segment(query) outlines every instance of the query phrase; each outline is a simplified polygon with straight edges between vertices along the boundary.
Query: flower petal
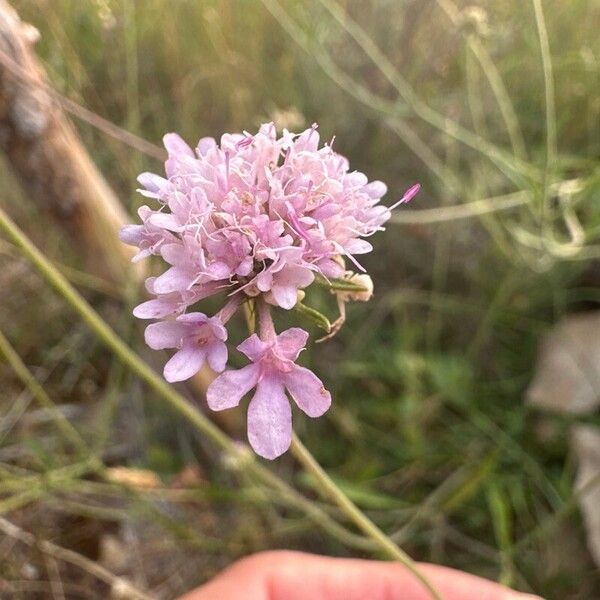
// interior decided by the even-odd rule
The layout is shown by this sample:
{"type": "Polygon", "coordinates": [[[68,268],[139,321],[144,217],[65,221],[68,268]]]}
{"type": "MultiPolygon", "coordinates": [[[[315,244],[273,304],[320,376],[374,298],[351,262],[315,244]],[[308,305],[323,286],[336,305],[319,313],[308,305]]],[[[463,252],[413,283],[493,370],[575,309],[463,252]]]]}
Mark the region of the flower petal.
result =
{"type": "Polygon", "coordinates": [[[217,147],[216,140],[210,137],[204,137],[199,140],[197,147],[197,150],[200,156],[206,155],[209,151],[209,150],[213,149],[217,147]]]}
{"type": "Polygon", "coordinates": [[[193,280],[193,276],[187,271],[178,267],[170,267],[169,269],[155,279],[153,283],[153,289],[155,293],[170,293],[176,291],[185,291],[190,285],[193,280]]]}
{"type": "Polygon", "coordinates": [[[320,379],[310,370],[296,365],[292,371],[284,375],[284,382],[287,389],[298,406],[310,417],[318,417],[324,414],[329,408],[331,404],[331,395],[324,387],[320,379]]]}
{"type": "Polygon", "coordinates": [[[137,181],[149,192],[159,192],[164,186],[168,184],[168,180],[156,174],[149,172],[143,172],[137,177],[137,181]]]}
{"type": "Polygon", "coordinates": [[[166,364],[164,368],[164,377],[169,383],[187,380],[197,373],[204,363],[206,352],[205,348],[197,345],[189,345],[178,351],[166,364]]]}
{"type": "Polygon", "coordinates": [[[297,288],[291,285],[273,285],[271,292],[276,303],[280,307],[288,311],[296,305],[298,293],[297,288]]]}
{"type": "Polygon", "coordinates": [[[170,231],[179,232],[182,228],[175,215],[168,213],[156,212],[147,219],[147,223],[154,225],[155,227],[159,227],[170,231]]]}
{"type": "Polygon", "coordinates": [[[135,246],[139,246],[144,236],[145,227],[142,225],[125,224],[127,225],[122,226],[119,232],[119,238],[124,244],[135,246]]]}
{"type": "Polygon", "coordinates": [[[247,356],[252,362],[257,362],[267,349],[269,345],[262,341],[256,334],[253,334],[237,346],[238,350],[247,356]]]}
{"type": "Polygon", "coordinates": [[[169,154],[169,155],[174,156],[186,155],[187,156],[194,157],[195,156],[192,150],[188,145],[178,134],[174,133],[169,133],[163,136],[163,143],[169,154]]]}
{"type": "Polygon", "coordinates": [[[227,362],[228,354],[227,347],[223,342],[218,341],[211,344],[207,347],[207,360],[209,365],[212,370],[219,373],[224,370],[227,362]]]}
{"type": "Polygon", "coordinates": [[[256,392],[249,405],[247,418],[248,424],[248,439],[253,449],[261,456],[268,459],[273,459],[284,453],[290,447],[292,432],[292,417],[290,404],[286,396],[282,382],[278,377],[266,376],[258,383],[256,392]]]}
{"type": "Polygon", "coordinates": [[[169,348],[178,348],[182,339],[188,328],[185,324],[172,321],[166,321],[150,324],[145,330],[145,340],[147,345],[151,348],[157,350],[169,348]]]}
{"type": "Polygon", "coordinates": [[[309,335],[303,328],[294,327],[286,330],[277,336],[277,346],[280,353],[289,360],[295,361],[305,346],[309,335]]]}
{"type": "Polygon", "coordinates": [[[362,192],[363,191],[368,194],[369,197],[373,199],[379,199],[387,193],[387,188],[386,184],[381,181],[376,180],[369,183],[362,188],[362,192]]]}
{"type": "Polygon", "coordinates": [[[371,252],[373,248],[371,244],[365,240],[361,239],[353,239],[344,244],[344,248],[347,253],[354,254],[363,254],[371,252]]]}
{"type": "Polygon", "coordinates": [[[180,315],[176,318],[178,322],[199,326],[198,327],[208,322],[209,318],[206,314],[199,312],[191,312],[180,315]]]}
{"type": "Polygon", "coordinates": [[[180,306],[180,300],[169,298],[158,298],[144,302],[134,308],[133,315],[141,319],[147,319],[162,318],[178,311],[180,306]]]}
{"type": "Polygon", "coordinates": [[[232,370],[226,371],[217,377],[210,385],[207,391],[207,402],[209,407],[214,411],[218,411],[234,407],[238,405],[242,397],[252,389],[257,384],[259,373],[259,365],[252,364],[237,370],[232,370]]]}

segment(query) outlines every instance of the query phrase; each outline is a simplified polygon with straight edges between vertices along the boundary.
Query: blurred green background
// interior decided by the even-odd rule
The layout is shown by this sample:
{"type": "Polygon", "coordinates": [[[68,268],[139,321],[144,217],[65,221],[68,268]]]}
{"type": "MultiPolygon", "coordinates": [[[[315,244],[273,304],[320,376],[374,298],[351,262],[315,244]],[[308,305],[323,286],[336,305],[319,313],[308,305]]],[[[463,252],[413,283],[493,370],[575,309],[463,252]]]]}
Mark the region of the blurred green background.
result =
{"type": "MultiPolygon", "coordinates": [[[[424,189],[406,209],[399,209],[365,262],[377,290],[371,303],[348,306],[349,320],[340,334],[305,358],[333,391],[334,407],[327,417],[313,423],[295,413],[295,424],[306,444],[350,497],[415,558],[451,565],[557,600],[599,598],[600,576],[589,555],[573,489],[576,464],[568,445],[569,418],[537,414],[523,404],[541,335],[564,314],[595,309],[600,301],[600,39],[600,5],[596,0],[544,1],[544,20],[536,19],[535,2],[431,0],[142,0],[18,0],[12,4],[42,35],[36,48],[54,86],[66,96],[155,144],[166,131],[177,131],[191,144],[204,136],[253,129],[266,120],[297,131],[318,122],[323,140],[336,136],[336,149],[348,156],[353,167],[388,183],[390,205],[415,181],[424,189]],[[549,53],[540,52],[539,29],[548,31],[549,53]]],[[[149,469],[159,475],[167,491],[150,493],[70,475],[59,487],[48,483],[31,502],[10,513],[26,528],[77,550],[168,599],[194,586],[240,555],[266,548],[296,548],[342,556],[365,555],[331,540],[300,514],[277,505],[149,394],[104,348],[10,245],[2,241],[0,327],[57,405],[61,406],[110,464],[149,469]],[[182,476],[192,489],[184,495],[173,492],[182,476]]],[[[9,511],[15,481],[69,465],[53,426],[25,400],[22,385],[5,363],[0,363],[2,425],[0,435],[0,507],[9,511]]],[[[144,349],[141,330],[130,315],[131,298],[116,298],[90,277],[58,224],[37,213],[3,164],[1,203],[53,260],[69,269],[74,281],[106,319],[157,367],[161,360],[144,349]]],[[[76,124],[88,150],[131,214],[141,203],[134,177],[142,170],[160,170],[160,165],[82,122],[76,124]]],[[[57,575],[38,555],[0,540],[0,576],[11,583],[27,580],[23,565],[30,565],[45,582],[57,575]]],[[[67,598],[106,598],[105,588],[83,584],[80,572],[59,567],[67,598]]],[[[312,496],[310,483],[286,456],[272,468],[312,496]]],[[[10,597],[54,597],[14,584],[10,597]]],[[[335,317],[333,300],[316,294],[310,301],[335,317]]],[[[190,389],[184,391],[202,407],[202,399],[190,389]]]]}

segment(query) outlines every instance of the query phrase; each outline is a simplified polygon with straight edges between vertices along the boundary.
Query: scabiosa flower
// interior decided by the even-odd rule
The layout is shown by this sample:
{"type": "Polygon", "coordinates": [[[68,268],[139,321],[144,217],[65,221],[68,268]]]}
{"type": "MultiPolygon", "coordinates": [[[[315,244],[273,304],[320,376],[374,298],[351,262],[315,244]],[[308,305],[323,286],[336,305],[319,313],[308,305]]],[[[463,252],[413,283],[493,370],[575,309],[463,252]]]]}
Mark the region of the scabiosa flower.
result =
{"type": "MultiPolygon", "coordinates": [[[[321,416],[332,402],[319,379],[311,372],[295,362],[309,335],[297,327],[275,335],[269,306],[292,310],[314,280],[328,283],[337,278],[361,281],[353,271],[346,271],[346,259],[365,272],[355,256],[370,252],[373,246],[365,239],[383,228],[393,208],[415,196],[420,187],[414,186],[391,208],[378,203],[388,188],[380,181],[369,182],[365,174],[349,170],[348,160],[332,149],[332,142],[321,147],[316,125],[297,135],[285,130],[279,138],[272,123],[262,125],[256,134],[223,134],[219,144],[213,138],[202,138],[194,150],[175,134],[167,134],[163,140],[168,153],[164,177],[149,172],[139,175],[140,193],[154,204],[138,209],[141,224],[124,226],[121,241],[139,248],[135,261],[153,255],[162,257],[169,267],[160,275],[147,279],[146,288],[153,298],[133,309],[138,318],[159,320],[146,328],[146,342],[154,349],[172,348],[177,351],[164,367],[167,381],[181,381],[194,376],[206,361],[214,371],[223,372],[227,361],[226,324],[243,302],[255,303],[260,313],[260,336],[253,335],[237,347],[253,363],[236,371],[224,371],[208,389],[208,404],[214,411],[236,406],[244,394],[257,387],[248,409],[248,432],[251,445],[261,455],[272,459],[287,450],[291,437],[291,411],[286,392],[308,416],[321,416]],[[230,297],[222,310],[211,318],[193,308],[200,300],[218,294],[230,297]]],[[[337,302],[341,306],[349,299],[369,299],[372,287],[361,296],[349,294],[347,286],[337,302]]],[[[343,322],[343,314],[335,323],[335,332],[343,322]]]]}

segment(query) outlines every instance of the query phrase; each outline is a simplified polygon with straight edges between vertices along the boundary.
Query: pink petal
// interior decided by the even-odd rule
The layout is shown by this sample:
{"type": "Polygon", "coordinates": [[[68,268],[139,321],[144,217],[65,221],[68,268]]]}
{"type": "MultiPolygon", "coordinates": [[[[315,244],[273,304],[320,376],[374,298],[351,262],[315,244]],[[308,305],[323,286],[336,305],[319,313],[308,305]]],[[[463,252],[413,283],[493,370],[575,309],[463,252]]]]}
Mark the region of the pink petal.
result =
{"type": "Polygon", "coordinates": [[[244,354],[251,360],[254,362],[258,361],[262,355],[267,349],[269,345],[262,341],[256,334],[253,334],[236,347],[237,349],[244,354]]]}
{"type": "Polygon", "coordinates": [[[149,319],[162,318],[175,312],[179,309],[179,302],[169,298],[160,298],[144,302],[134,308],[133,315],[141,319],[149,319]]]}
{"type": "Polygon", "coordinates": [[[345,181],[351,185],[351,186],[362,187],[366,186],[368,182],[368,179],[364,173],[357,171],[353,171],[355,172],[350,173],[345,177],[345,181]]]}
{"type": "Polygon", "coordinates": [[[156,174],[148,172],[143,172],[137,177],[137,181],[149,192],[157,192],[169,182],[166,179],[156,174]]]}
{"type": "Polygon", "coordinates": [[[247,418],[248,424],[248,439],[253,449],[261,456],[268,459],[273,459],[284,453],[290,447],[292,431],[292,417],[290,404],[285,394],[283,385],[278,377],[265,376],[258,384],[256,392],[249,405],[247,418]]]}
{"type": "Polygon", "coordinates": [[[305,346],[309,335],[306,331],[300,328],[294,327],[283,332],[277,336],[277,346],[282,355],[289,360],[295,361],[305,346]]]}
{"type": "Polygon", "coordinates": [[[172,133],[167,133],[163,138],[163,143],[169,154],[170,155],[186,155],[194,158],[194,153],[188,145],[178,134],[172,133]]]}
{"type": "Polygon", "coordinates": [[[344,273],[344,268],[340,264],[335,261],[328,258],[325,258],[317,263],[318,268],[319,268],[322,275],[329,278],[337,278],[342,277],[344,273]]]}
{"type": "Polygon", "coordinates": [[[310,417],[318,417],[324,414],[329,408],[331,404],[331,394],[324,388],[320,379],[310,370],[300,366],[296,366],[292,371],[284,375],[284,382],[287,389],[299,407],[310,417]]]}
{"type": "Polygon", "coordinates": [[[198,312],[191,312],[180,315],[177,319],[178,322],[190,324],[199,326],[208,322],[209,318],[204,313],[198,312]]]}
{"type": "Polygon", "coordinates": [[[311,128],[306,130],[299,135],[295,142],[294,146],[296,151],[300,151],[315,152],[318,148],[320,137],[317,131],[317,125],[313,124],[311,128]]]}
{"type": "Polygon", "coordinates": [[[207,360],[209,365],[212,370],[219,373],[223,371],[226,365],[228,356],[227,346],[221,342],[216,342],[209,345],[207,349],[207,360]]]}
{"type": "Polygon", "coordinates": [[[227,330],[221,321],[218,317],[211,317],[208,322],[213,334],[216,339],[223,341],[227,340],[228,336],[227,330]]]}
{"type": "Polygon", "coordinates": [[[302,288],[306,287],[312,283],[314,279],[314,272],[306,267],[289,267],[280,273],[277,279],[277,284],[291,284],[298,288],[302,288]]]}
{"type": "Polygon", "coordinates": [[[180,242],[175,243],[163,244],[160,249],[160,253],[163,258],[171,265],[179,265],[184,264],[187,256],[186,249],[180,242]]]}
{"type": "Polygon", "coordinates": [[[183,291],[187,289],[192,280],[189,272],[178,267],[171,267],[165,272],[163,274],[156,278],[153,284],[153,291],[156,293],[170,293],[176,291],[183,291]]]}
{"type": "Polygon", "coordinates": [[[154,323],[148,326],[145,331],[145,340],[147,345],[151,348],[157,350],[169,348],[178,348],[182,339],[188,328],[185,324],[172,321],[166,321],[164,322],[154,323]]]}
{"type": "Polygon", "coordinates": [[[206,155],[210,149],[216,148],[217,144],[215,139],[210,137],[204,137],[199,140],[197,147],[198,153],[202,156],[206,155]]]}
{"type": "Polygon", "coordinates": [[[173,214],[169,213],[159,213],[152,214],[147,220],[147,222],[155,226],[172,231],[177,232],[182,230],[182,226],[173,214]]]}
{"type": "Polygon", "coordinates": [[[387,193],[387,187],[384,182],[378,181],[374,181],[364,186],[362,191],[366,192],[370,198],[375,199],[381,198],[383,196],[387,193]]]}
{"type": "Polygon", "coordinates": [[[260,291],[265,292],[270,289],[272,284],[273,278],[271,271],[265,270],[257,275],[256,279],[256,283],[257,287],[260,291]]]}
{"type": "Polygon", "coordinates": [[[222,279],[226,279],[230,277],[232,273],[232,269],[225,263],[221,262],[214,262],[206,268],[205,273],[209,278],[216,280],[222,279]]]}
{"type": "Polygon", "coordinates": [[[185,347],[177,352],[166,364],[164,368],[164,377],[169,383],[187,380],[197,373],[204,363],[206,351],[203,347],[195,345],[185,347]]]}
{"type": "Polygon", "coordinates": [[[274,299],[277,305],[284,309],[289,310],[294,307],[297,301],[297,288],[290,285],[273,285],[271,292],[274,299]]]}
{"type": "Polygon", "coordinates": [[[232,370],[226,371],[220,375],[210,384],[206,396],[208,405],[213,411],[218,411],[234,407],[238,405],[242,397],[252,389],[257,384],[259,373],[259,365],[252,364],[237,370],[232,370]]]}
{"type": "Polygon", "coordinates": [[[348,242],[344,244],[345,251],[351,254],[363,254],[371,252],[373,248],[371,244],[365,240],[359,239],[353,239],[348,242]]]}
{"type": "Polygon", "coordinates": [[[144,235],[144,226],[128,224],[121,227],[119,234],[119,240],[126,244],[134,246],[138,246],[143,239],[144,235]]]}

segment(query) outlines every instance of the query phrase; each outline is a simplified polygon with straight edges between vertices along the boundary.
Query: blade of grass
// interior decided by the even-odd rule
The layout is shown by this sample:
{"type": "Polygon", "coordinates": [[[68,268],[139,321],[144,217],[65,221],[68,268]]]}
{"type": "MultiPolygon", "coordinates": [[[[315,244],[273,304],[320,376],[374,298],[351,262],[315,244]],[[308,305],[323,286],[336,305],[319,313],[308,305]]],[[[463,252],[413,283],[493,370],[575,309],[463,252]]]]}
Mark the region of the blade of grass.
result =
{"type": "MultiPolygon", "coordinates": [[[[499,108],[507,130],[515,156],[521,159],[526,159],[526,150],[522,131],[511,99],[502,77],[491,56],[478,38],[465,32],[461,29],[467,43],[467,47],[478,62],[489,83],[499,108]]],[[[461,14],[457,6],[450,0],[436,0],[439,6],[455,26],[460,26],[461,14]]]]}
{"type": "Polygon", "coordinates": [[[532,0],[539,43],[544,82],[546,142],[546,153],[543,174],[543,182],[540,224],[542,240],[546,240],[549,234],[548,230],[550,217],[549,192],[549,187],[556,168],[557,146],[557,138],[554,83],[551,54],[543,10],[541,0],[532,0]]]}
{"type": "Polygon", "coordinates": [[[54,418],[58,427],[68,441],[82,453],[87,453],[87,446],[79,433],[68,420],[57,408],[44,389],[31,373],[9,341],[0,330],[0,355],[4,357],[15,373],[28,389],[32,395],[42,407],[48,410],[54,418]]]}

